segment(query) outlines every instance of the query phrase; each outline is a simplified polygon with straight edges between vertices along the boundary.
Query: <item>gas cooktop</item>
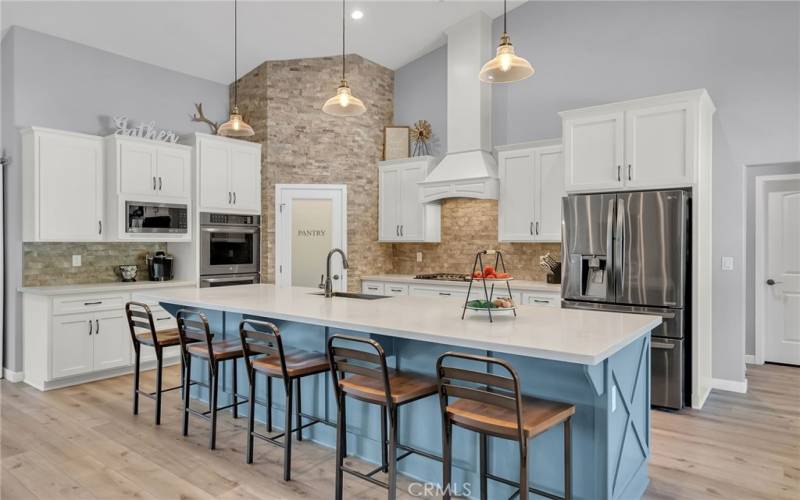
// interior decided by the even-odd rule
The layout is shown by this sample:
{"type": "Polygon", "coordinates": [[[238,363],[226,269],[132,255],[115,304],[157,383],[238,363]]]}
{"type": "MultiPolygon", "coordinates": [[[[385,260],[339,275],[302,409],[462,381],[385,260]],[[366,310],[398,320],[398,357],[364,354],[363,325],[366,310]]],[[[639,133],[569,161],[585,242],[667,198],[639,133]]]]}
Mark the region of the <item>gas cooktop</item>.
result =
{"type": "Polygon", "coordinates": [[[442,281],[469,281],[469,275],[464,274],[450,273],[432,273],[428,274],[419,274],[413,277],[416,279],[437,280],[442,281]]]}

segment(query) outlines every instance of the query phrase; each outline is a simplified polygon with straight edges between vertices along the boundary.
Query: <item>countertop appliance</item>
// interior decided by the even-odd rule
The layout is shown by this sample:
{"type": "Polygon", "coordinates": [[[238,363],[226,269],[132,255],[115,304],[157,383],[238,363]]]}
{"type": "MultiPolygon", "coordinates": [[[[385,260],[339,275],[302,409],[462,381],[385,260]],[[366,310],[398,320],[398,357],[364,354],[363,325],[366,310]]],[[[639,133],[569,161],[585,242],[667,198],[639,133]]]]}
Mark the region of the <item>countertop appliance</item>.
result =
{"type": "Polygon", "coordinates": [[[188,206],[184,204],[172,204],[148,202],[126,201],[126,233],[139,234],[143,233],[150,234],[186,234],[188,230],[188,206]]]}
{"type": "Polygon", "coordinates": [[[651,405],[679,410],[689,401],[691,388],[689,286],[691,218],[691,196],[687,190],[669,190],[569,195],[563,199],[563,254],[562,304],[564,308],[588,309],[658,315],[663,318],[663,323],[651,333],[651,364],[652,370],[651,405]]]}
{"type": "Polygon", "coordinates": [[[149,277],[151,281],[165,281],[172,280],[174,276],[174,257],[162,251],[158,251],[153,255],[147,255],[146,259],[149,273],[149,277]]]}
{"type": "Polygon", "coordinates": [[[236,285],[246,283],[260,283],[260,216],[216,213],[200,213],[200,287],[236,285]]]}

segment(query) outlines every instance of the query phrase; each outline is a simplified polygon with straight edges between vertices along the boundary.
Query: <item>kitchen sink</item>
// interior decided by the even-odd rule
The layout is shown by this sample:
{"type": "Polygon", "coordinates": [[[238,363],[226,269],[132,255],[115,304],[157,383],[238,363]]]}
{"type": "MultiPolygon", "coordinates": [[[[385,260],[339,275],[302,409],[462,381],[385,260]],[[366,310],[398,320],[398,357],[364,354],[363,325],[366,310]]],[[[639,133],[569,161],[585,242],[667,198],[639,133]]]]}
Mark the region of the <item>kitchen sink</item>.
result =
{"type": "MultiPolygon", "coordinates": [[[[389,296],[381,295],[375,295],[359,293],[341,292],[334,292],[333,295],[335,297],[350,298],[368,300],[373,300],[385,298],[389,298],[389,296]]],[[[324,292],[316,292],[311,294],[313,295],[324,296],[324,292]]]]}

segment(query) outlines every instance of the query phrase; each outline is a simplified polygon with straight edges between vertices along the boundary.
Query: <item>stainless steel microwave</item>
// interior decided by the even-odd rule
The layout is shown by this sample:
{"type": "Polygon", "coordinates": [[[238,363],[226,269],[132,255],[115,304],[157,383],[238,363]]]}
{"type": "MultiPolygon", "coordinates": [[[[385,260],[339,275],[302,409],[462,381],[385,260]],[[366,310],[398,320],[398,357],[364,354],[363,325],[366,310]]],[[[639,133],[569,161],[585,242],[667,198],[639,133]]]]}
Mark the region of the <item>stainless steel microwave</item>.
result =
{"type": "Polygon", "coordinates": [[[147,202],[126,201],[125,205],[126,225],[126,233],[135,234],[188,234],[188,206],[184,204],[174,204],[147,202]]]}

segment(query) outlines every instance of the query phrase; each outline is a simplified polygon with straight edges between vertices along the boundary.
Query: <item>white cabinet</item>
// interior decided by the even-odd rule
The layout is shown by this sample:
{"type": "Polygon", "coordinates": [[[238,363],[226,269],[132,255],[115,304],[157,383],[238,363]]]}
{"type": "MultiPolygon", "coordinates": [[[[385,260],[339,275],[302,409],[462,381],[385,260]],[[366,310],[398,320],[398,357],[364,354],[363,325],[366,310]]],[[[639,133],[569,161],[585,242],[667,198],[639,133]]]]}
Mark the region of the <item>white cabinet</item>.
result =
{"type": "Polygon", "coordinates": [[[196,133],[193,137],[195,148],[195,159],[198,175],[198,210],[209,212],[261,214],[261,144],[205,134],[196,133]]]}
{"type": "Polygon", "coordinates": [[[93,314],[70,314],[66,315],[53,317],[52,340],[52,350],[54,354],[51,364],[51,378],[58,378],[82,374],[92,371],[93,355],[92,351],[93,339],[94,318],[93,314]]]}
{"type": "Polygon", "coordinates": [[[537,292],[522,292],[522,304],[547,306],[560,308],[561,297],[560,299],[560,293],[537,292]]]}
{"type": "Polygon", "coordinates": [[[500,241],[527,242],[561,241],[561,198],[564,194],[563,149],[559,140],[548,140],[498,148],[500,190],[498,210],[498,237],[500,241]]]}
{"type": "MultiPolygon", "coordinates": [[[[467,298],[468,283],[455,284],[451,283],[434,284],[428,283],[406,283],[398,281],[387,281],[365,280],[362,284],[362,293],[374,295],[401,296],[409,295],[417,297],[438,298],[455,298],[463,301],[467,298]]],[[[540,290],[539,287],[514,288],[514,281],[512,281],[510,297],[516,304],[539,305],[560,308],[561,303],[560,292],[556,289],[540,290]]],[[[495,298],[509,298],[509,292],[504,282],[494,283],[494,293],[490,289],[484,290],[482,282],[474,282],[470,294],[470,300],[484,299],[487,291],[495,298]]]]}
{"type": "Polygon", "coordinates": [[[701,112],[713,112],[713,105],[706,91],[702,89],[562,112],[565,172],[565,187],[567,192],[580,192],[681,187],[687,187],[697,182],[697,167],[702,153],[699,147],[701,112]]]}
{"type": "Polygon", "coordinates": [[[109,192],[117,194],[122,200],[175,202],[180,201],[188,202],[191,197],[191,148],[187,146],[140,138],[113,135],[106,138],[107,164],[109,171],[109,192]]]}
{"type": "Polygon", "coordinates": [[[104,193],[103,142],[101,137],[34,127],[22,131],[23,181],[23,241],[84,242],[104,240],[104,193]]]}
{"type": "Polygon", "coordinates": [[[123,309],[115,309],[96,313],[94,318],[95,326],[93,333],[93,370],[97,371],[129,365],[131,355],[132,343],[126,317],[123,309]]]}
{"type": "Polygon", "coordinates": [[[418,183],[426,178],[435,165],[435,158],[427,156],[379,162],[379,241],[388,242],[440,242],[440,203],[421,203],[419,199],[419,190],[418,183]]]}
{"type": "Polygon", "coordinates": [[[384,290],[384,283],[379,282],[367,281],[363,281],[362,284],[362,293],[370,295],[385,295],[384,290]]]}

